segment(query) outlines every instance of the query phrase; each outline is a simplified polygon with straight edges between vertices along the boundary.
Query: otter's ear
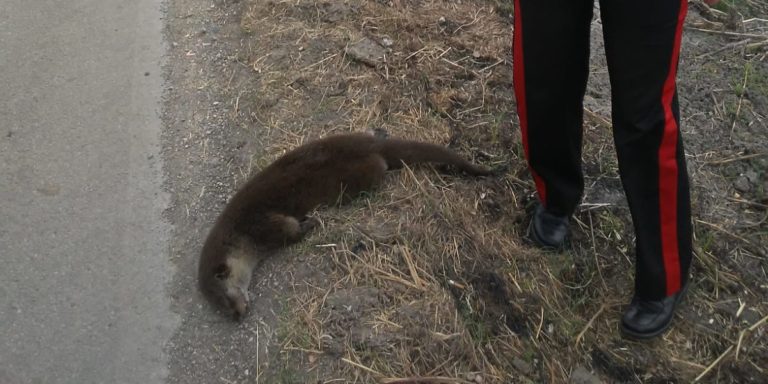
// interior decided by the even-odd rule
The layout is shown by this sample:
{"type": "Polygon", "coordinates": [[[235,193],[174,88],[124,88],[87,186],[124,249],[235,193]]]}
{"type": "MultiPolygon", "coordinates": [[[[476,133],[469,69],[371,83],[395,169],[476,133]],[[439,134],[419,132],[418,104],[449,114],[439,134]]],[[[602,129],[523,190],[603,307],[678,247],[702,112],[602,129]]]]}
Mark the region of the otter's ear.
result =
{"type": "Polygon", "coordinates": [[[217,279],[222,280],[224,280],[229,277],[230,273],[230,268],[225,264],[219,264],[214,271],[214,275],[217,279]]]}

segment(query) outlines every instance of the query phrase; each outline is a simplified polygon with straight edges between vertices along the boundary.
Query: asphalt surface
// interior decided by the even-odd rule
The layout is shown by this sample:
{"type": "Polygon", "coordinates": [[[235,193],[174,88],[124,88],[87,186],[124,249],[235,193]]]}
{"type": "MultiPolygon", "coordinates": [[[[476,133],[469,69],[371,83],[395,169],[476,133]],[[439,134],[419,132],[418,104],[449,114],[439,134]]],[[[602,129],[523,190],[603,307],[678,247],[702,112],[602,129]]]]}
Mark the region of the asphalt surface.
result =
{"type": "Polygon", "coordinates": [[[0,383],[160,383],[166,379],[168,360],[163,348],[180,321],[172,312],[166,288],[174,273],[167,254],[171,226],[161,216],[169,198],[163,191],[162,159],[160,153],[163,39],[161,0],[1,0],[0,5],[0,383]]]}

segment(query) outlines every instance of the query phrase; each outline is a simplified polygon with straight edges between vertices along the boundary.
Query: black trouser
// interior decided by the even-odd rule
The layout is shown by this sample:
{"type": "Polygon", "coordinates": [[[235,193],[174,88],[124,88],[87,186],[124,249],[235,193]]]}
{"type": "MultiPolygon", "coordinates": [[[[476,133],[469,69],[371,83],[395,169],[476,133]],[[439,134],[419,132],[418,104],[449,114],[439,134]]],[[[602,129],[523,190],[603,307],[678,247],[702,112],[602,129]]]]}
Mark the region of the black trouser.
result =
{"type": "MultiPolygon", "coordinates": [[[[691,232],[689,187],[682,140],[679,131],[679,112],[675,82],[683,22],[688,0],[599,0],[611,86],[613,131],[621,178],[628,201],[636,233],[636,293],[644,299],[658,299],[678,292],[687,279],[691,258],[691,232]]],[[[571,216],[579,202],[584,186],[581,165],[581,150],[584,94],[589,70],[590,25],[593,14],[593,0],[515,0],[514,59],[514,80],[524,147],[541,202],[550,213],[571,216]]]]}

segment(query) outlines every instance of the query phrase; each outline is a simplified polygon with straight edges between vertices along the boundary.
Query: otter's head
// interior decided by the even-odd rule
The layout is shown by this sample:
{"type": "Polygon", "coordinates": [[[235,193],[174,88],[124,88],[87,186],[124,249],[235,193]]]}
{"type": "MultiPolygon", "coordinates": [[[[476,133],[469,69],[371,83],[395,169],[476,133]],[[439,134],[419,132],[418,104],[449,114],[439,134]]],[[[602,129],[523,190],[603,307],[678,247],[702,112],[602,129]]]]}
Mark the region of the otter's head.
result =
{"type": "Polygon", "coordinates": [[[201,265],[200,276],[200,288],[206,298],[216,307],[226,315],[231,316],[236,320],[241,320],[247,311],[249,301],[248,292],[252,270],[246,262],[238,258],[233,258],[231,255],[222,261],[205,269],[201,265]]]}

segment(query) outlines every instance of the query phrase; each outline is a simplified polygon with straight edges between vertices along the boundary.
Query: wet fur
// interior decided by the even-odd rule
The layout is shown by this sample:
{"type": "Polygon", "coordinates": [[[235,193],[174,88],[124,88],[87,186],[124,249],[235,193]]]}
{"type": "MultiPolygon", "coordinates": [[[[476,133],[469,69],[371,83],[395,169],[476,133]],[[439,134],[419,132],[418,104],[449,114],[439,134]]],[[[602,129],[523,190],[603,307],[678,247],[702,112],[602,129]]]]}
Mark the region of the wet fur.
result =
{"type": "Polygon", "coordinates": [[[330,205],[350,200],[360,193],[374,188],[382,181],[385,171],[407,164],[427,162],[449,164],[471,175],[486,175],[490,173],[488,168],[472,164],[445,147],[433,144],[377,137],[365,134],[346,134],[327,137],[301,146],[286,154],[254,176],[233,196],[209,233],[203,248],[199,265],[199,288],[213,304],[239,318],[245,313],[248,301],[248,288],[253,270],[261,259],[274,250],[301,240],[314,225],[314,221],[306,218],[306,214],[322,204],[330,205]]]}

